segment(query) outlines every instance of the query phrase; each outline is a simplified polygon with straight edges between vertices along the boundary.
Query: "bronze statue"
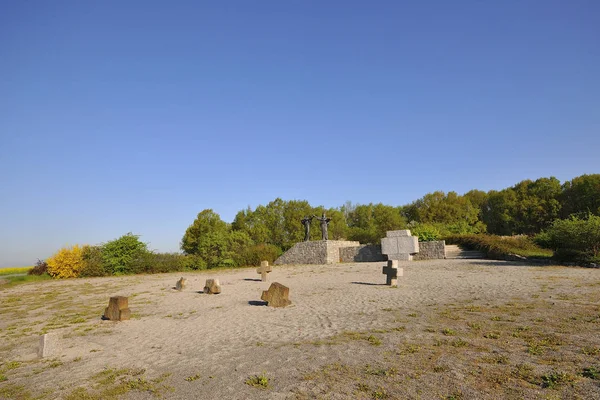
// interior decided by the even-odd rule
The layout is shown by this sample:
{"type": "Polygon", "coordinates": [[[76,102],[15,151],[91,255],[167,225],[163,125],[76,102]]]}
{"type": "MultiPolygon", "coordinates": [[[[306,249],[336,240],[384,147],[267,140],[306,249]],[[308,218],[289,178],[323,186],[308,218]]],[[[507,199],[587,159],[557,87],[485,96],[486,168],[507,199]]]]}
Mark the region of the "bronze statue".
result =
{"type": "Polygon", "coordinates": [[[312,221],[313,218],[315,218],[314,214],[313,216],[303,218],[301,221],[301,222],[303,225],[305,230],[305,234],[304,241],[309,241],[310,239],[310,225],[312,221]]]}
{"type": "Polygon", "coordinates": [[[320,223],[322,234],[322,240],[328,240],[328,224],[331,220],[331,218],[326,218],[324,211],[321,218],[315,217],[316,219],[320,221],[320,223]]]}

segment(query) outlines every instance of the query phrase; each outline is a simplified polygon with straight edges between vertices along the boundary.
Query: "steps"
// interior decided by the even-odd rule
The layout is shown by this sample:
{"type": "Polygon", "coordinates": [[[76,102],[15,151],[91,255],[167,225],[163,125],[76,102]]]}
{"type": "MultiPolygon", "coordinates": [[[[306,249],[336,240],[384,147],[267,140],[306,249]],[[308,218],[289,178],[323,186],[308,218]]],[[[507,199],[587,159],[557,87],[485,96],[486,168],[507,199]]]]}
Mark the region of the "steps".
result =
{"type": "Polygon", "coordinates": [[[476,250],[462,250],[459,246],[455,245],[446,245],[445,250],[446,255],[446,259],[481,259],[485,258],[484,253],[476,250]]]}

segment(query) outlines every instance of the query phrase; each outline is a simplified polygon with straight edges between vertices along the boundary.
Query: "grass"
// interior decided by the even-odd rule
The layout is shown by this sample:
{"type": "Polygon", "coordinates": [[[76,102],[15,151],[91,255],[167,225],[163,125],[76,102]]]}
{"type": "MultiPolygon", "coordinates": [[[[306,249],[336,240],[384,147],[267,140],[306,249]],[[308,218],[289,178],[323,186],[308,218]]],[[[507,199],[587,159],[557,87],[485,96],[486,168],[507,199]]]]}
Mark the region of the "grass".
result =
{"type": "Polygon", "coordinates": [[[24,275],[10,276],[6,276],[3,278],[9,282],[5,285],[0,285],[0,287],[5,286],[13,286],[18,284],[29,283],[44,281],[53,279],[47,273],[42,275],[24,275]]]}

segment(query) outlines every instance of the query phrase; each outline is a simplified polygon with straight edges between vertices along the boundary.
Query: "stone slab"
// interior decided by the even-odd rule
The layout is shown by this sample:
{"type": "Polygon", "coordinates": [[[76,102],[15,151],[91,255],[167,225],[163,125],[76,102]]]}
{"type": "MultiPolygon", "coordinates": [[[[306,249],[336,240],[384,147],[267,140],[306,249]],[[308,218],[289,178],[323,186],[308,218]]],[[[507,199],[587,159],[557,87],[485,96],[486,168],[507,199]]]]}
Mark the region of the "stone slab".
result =
{"type": "Polygon", "coordinates": [[[358,241],[342,241],[330,240],[322,241],[312,241],[296,243],[292,248],[287,251],[275,261],[275,265],[294,264],[331,264],[340,262],[340,248],[361,246],[358,241]]]}
{"type": "Polygon", "coordinates": [[[403,253],[399,254],[389,254],[387,255],[389,260],[409,261],[411,261],[413,260],[413,256],[409,254],[403,253]]]}
{"type": "Polygon", "coordinates": [[[57,333],[48,333],[40,336],[38,352],[38,356],[41,358],[52,357],[58,355],[60,348],[58,337],[57,333]]]}
{"type": "Polygon", "coordinates": [[[414,254],[419,252],[419,246],[418,237],[409,236],[411,237],[397,237],[398,249],[397,253],[401,253],[414,254]]]}

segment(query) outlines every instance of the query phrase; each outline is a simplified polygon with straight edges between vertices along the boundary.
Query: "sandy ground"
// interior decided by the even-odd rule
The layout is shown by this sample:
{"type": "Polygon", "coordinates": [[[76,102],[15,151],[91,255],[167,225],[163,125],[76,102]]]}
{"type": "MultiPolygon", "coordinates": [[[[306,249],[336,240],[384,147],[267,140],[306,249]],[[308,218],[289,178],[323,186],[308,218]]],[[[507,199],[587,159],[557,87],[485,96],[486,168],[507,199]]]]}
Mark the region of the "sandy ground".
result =
{"type": "MultiPolygon", "coordinates": [[[[380,350],[367,340],[351,340],[376,332],[384,341],[396,329],[390,349],[399,348],[403,342],[427,341],[427,335],[439,330],[434,325],[436,318],[420,321],[410,319],[408,315],[426,315],[460,304],[476,304],[480,307],[492,307],[531,298],[532,293],[539,293],[535,300],[542,307],[551,307],[555,299],[570,307],[582,307],[600,317],[598,298],[590,295],[600,289],[600,270],[579,268],[526,266],[522,264],[484,260],[438,260],[399,263],[404,272],[396,289],[384,286],[383,262],[332,265],[276,266],[264,283],[254,269],[225,270],[140,276],[49,281],[0,289],[0,369],[6,379],[0,383],[0,398],[103,398],[102,391],[128,379],[138,379],[147,390],[128,390],[122,398],[225,399],[356,398],[452,398],[452,390],[460,394],[453,398],[504,398],[505,393],[492,388],[462,387],[448,388],[447,380],[434,381],[423,393],[417,388],[400,389],[400,372],[394,372],[399,382],[385,381],[380,393],[366,384],[337,381],[326,368],[383,363],[391,353],[380,350]],[[133,318],[125,323],[100,320],[110,296],[128,296],[133,318]],[[264,305],[260,297],[273,281],[290,287],[291,306],[277,309],[264,305]],[[57,333],[59,349],[51,358],[41,359],[36,356],[40,334],[47,331],[57,333]],[[207,278],[220,278],[222,294],[208,295],[201,292],[207,278]],[[244,382],[255,374],[269,377],[269,388],[254,387],[244,382]],[[187,286],[181,293],[173,289],[179,276],[187,277],[187,286]],[[113,371],[117,378],[102,380],[113,371]],[[568,299],[556,299],[562,293],[568,294],[568,299]],[[310,373],[321,376],[311,380],[310,373]]],[[[600,397],[600,381],[584,380],[585,388],[572,392],[600,397]]],[[[600,348],[599,336],[588,335],[581,340],[590,349],[600,348]]],[[[533,398],[545,392],[532,386],[520,394],[533,398]]],[[[589,365],[600,365],[597,354],[592,354],[589,365]]],[[[455,373],[447,379],[457,385],[461,375],[455,373]]],[[[573,361],[573,371],[580,367],[573,361]]],[[[403,369],[400,362],[394,370],[403,369]]]]}

